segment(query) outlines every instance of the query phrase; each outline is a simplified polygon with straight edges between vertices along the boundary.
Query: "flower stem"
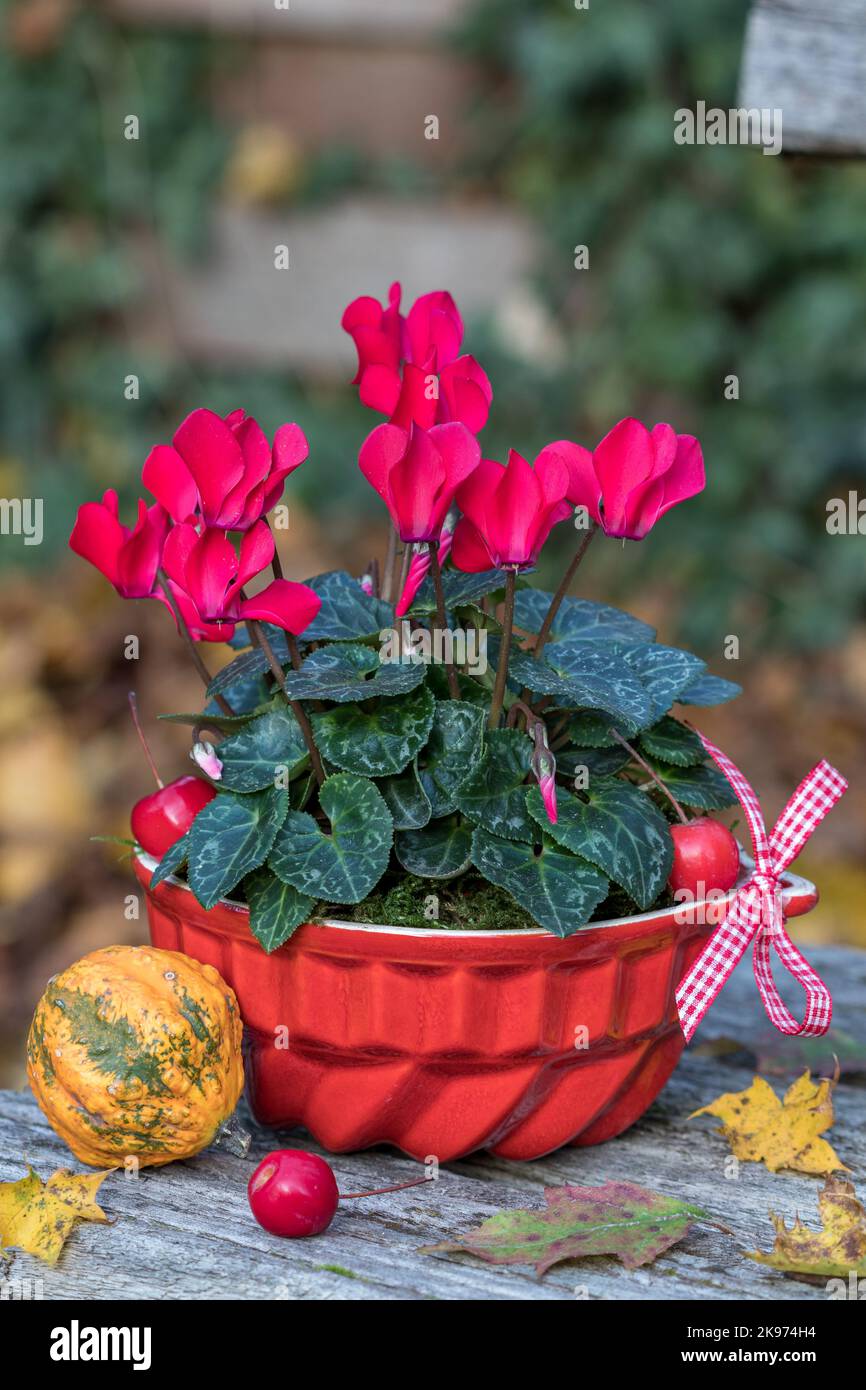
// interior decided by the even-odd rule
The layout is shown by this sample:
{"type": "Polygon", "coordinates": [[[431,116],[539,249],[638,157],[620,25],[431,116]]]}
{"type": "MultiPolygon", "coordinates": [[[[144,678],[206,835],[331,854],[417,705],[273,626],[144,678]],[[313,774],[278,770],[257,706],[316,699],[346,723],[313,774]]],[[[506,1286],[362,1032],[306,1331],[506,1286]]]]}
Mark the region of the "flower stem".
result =
{"type": "Polygon", "coordinates": [[[630,753],[634,761],[645,771],[652,781],[672,804],[681,822],[688,825],[688,819],[679,803],[664,782],[632,745],[612,727],[608,731],[613,738],[630,753]]]}
{"type": "Polygon", "coordinates": [[[396,555],[397,537],[396,530],[392,522],[390,526],[386,555],[383,568],[382,591],[381,596],[384,601],[388,602],[392,601],[394,563],[396,555]]]}
{"type": "MultiPolygon", "coordinates": [[[[187,644],[193,663],[206,688],[210,686],[211,676],[197,648],[197,644],[193,638],[176,602],[165,574],[160,570],[157,574],[159,581],[176,622],[179,632],[187,644]]],[[[235,713],[230,705],[220,693],[213,697],[224,714],[231,716],[235,713]]]]}
{"type": "Polygon", "coordinates": [[[533,656],[538,659],[548,639],[554,621],[558,611],[571,586],[575,574],[597,529],[597,525],[593,523],[582,538],[557,590],[554,594],[533,648],[533,656]]]}
{"type": "Polygon", "coordinates": [[[500,651],[488,723],[488,728],[495,729],[498,725],[505,693],[510,645],[513,630],[516,580],[516,569],[512,568],[506,571],[505,599],[503,621],[503,629],[500,641],[500,651]]]}
{"type": "Polygon", "coordinates": [[[251,619],[247,619],[248,628],[254,640],[264,653],[272,673],[286,701],[292,710],[300,728],[310,756],[311,765],[320,787],[325,779],[324,769],[315,743],[310,721],[300,702],[291,698],[286,687],[283,669],[258,621],[251,619]]]}
{"type": "MultiPolygon", "coordinates": [[[[437,624],[444,640],[444,635],[447,629],[447,618],[441,572],[438,556],[438,541],[429,541],[428,546],[430,561],[430,572],[436,598],[437,612],[437,624]]],[[[453,663],[449,658],[444,662],[450,697],[456,700],[460,699],[460,691],[459,684],[453,663]]]]}

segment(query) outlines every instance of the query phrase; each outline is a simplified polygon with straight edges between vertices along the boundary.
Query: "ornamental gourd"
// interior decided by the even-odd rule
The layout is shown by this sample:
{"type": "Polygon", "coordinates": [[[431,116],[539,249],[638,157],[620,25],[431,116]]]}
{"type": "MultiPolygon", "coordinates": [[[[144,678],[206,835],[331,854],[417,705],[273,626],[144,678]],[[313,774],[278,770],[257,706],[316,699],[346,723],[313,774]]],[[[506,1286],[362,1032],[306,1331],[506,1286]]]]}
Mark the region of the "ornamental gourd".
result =
{"type": "Polygon", "coordinates": [[[159,1165],[194,1155],[207,1146],[234,1111],[244,1085],[241,1049],[242,1024],[235,995],[215,969],[179,953],[147,947],[111,946],[89,954],[51,980],[36,1009],[28,1038],[27,1067],[31,1089],[52,1127],[82,1162],[96,1166],[116,1165],[131,1157],[140,1165],[159,1165]]]}

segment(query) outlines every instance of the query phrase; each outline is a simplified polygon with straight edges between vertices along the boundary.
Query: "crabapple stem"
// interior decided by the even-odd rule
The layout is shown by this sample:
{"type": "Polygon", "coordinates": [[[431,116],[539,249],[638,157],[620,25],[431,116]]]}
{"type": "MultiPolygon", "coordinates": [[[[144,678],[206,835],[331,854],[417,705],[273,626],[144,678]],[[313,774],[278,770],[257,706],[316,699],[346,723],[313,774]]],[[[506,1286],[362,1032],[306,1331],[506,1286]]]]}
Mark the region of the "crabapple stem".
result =
{"type": "Polygon", "coordinates": [[[612,737],[628,751],[633,759],[646,773],[672,804],[682,824],[688,824],[689,821],[680,804],[664,782],[632,745],[611,726],[608,731],[612,737]]]}
{"type": "Polygon", "coordinates": [[[506,572],[505,598],[503,620],[503,628],[500,642],[499,657],[488,723],[488,728],[495,729],[498,725],[505,693],[511,638],[513,630],[516,580],[516,568],[508,568],[506,572]]]}
{"type": "MultiPolygon", "coordinates": [[[[447,627],[447,618],[441,572],[438,556],[439,541],[428,541],[428,546],[430,561],[430,572],[436,598],[437,614],[437,621],[444,643],[444,634],[447,627]]],[[[444,661],[450,697],[456,700],[460,699],[460,688],[452,660],[444,661]]]]}
{"type": "Polygon", "coordinates": [[[157,785],[160,790],[164,789],[164,784],[160,776],[142,728],[138,711],[136,694],[131,690],[128,694],[128,700],[135,729],[145,754],[146,759],[155,778],[157,785]]]}
{"type": "Polygon", "coordinates": [[[401,1183],[367,1191],[351,1193],[340,1193],[340,1201],[385,1194],[402,1190],[434,1181],[434,1177],[431,1175],[401,1183]]]}

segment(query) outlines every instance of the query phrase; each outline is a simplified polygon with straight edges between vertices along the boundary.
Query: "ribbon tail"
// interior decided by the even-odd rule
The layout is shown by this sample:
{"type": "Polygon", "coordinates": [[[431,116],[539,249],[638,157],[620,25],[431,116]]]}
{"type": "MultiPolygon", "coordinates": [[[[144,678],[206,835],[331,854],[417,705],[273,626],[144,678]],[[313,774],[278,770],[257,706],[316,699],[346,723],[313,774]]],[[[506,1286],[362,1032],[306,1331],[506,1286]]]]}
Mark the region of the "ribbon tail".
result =
{"type": "Polygon", "coordinates": [[[753,967],[760,995],[769,1020],[777,1030],[788,1036],[821,1036],[829,1030],[832,1016],[832,999],[828,988],[790,939],[784,927],[780,925],[773,933],[761,932],[755,939],[753,955],[753,967]],[[783,965],[800,984],[806,993],[806,1011],[802,1023],[798,1023],[781,999],[772,974],[771,950],[774,946],[783,965]]]}
{"type": "Polygon", "coordinates": [[[760,923],[760,911],[757,893],[746,885],[735,898],[724,923],[717,929],[701,954],[678,985],[675,996],[680,1022],[686,1041],[690,1042],[703,1017],[742,958],[760,923]]]}

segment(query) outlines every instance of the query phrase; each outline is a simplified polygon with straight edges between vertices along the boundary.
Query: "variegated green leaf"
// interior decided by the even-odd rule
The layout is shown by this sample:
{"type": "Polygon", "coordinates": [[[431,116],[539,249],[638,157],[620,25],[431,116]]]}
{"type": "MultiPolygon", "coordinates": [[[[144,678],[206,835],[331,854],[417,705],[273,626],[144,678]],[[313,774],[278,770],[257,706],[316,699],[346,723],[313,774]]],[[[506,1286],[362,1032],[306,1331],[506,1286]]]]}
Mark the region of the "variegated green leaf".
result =
{"type": "Polygon", "coordinates": [[[402,772],[426,743],[433,721],[435,702],[432,693],[422,686],[406,695],[380,701],[374,709],[349,704],[312,716],[315,741],[322,756],[341,769],[367,776],[393,775],[402,772]]]}
{"type": "MultiPolygon", "coordinates": [[[[652,642],[655,635],[654,629],[628,613],[605,604],[583,599],[565,597],[557,613],[551,631],[552,641],[575,640],[609,642],[652,642]]],[[[515,623],[526,631],[536,633],[540,630],[552,598],[551,594],[540,590],[528,588],[517,594],[515,609],[515,623]]]]}
{"type": "Polygon", "coordinates": [[[188,877],[190,888],[202,906],[209,909],[230,892],[241,880],[264,862],[288,811],[288,792],[273,788],[245,795],[223,790],[199,812],[189,832],[188,877]]]}
{"type": "Polygon", "coordinates": [[[437,702],[433,722],[427,744],[419,758],[419,779],[431,806],[431,814],[435,818],[452,813],[457,807],[456,792],[460,784],[472,769],[481,754],[485,709],[464,701],[442,700],[437,702]]]}
{"type": "Polygon", "coordinates": [[[303,642],[320,641],[349,641],[372,637],[384,628],[394,626],[394,610],[390,604],[365,593],[358,581],[344,571],[332,571],[307,580],[306,584],[316,592],[321,600],[321,607],[316,617],[303,634],[303,642]]]}
{"type": "Polygon", "coordinates": [[[421,830],[399,832],[395,838],[395,852],[398,860],[407,872],[418,876],[440,879],[452,878],[465,870],[471,862],[471,830],[456,817],[433,822],[421,830]]]}
{"type": "Polygon", "coordinates": [[[420,829],[431,820],[431,807],[430,802],[419,780],[416,760],[399,776],[384,778],[378,782],[379,789],[392,815],[395,831],[420,829]]]}
{"type": "Polygon", "coordinates": [[[736,683],[706,672],[680,693],[677,698],[679,703],[697,706],[712,706],[727,702],[741,694],[743,688],[736,683]]]}
{"type": "Polygon", "coordinates": [[[558,822],[549,824],[538,787],[529,791],[527,801],[529,812],[557,843],[588,860],[624,889],[642,910],[649,908],[658,896],[670,873],[673,855],[673,844],[667,821],[646,794],[624,781],[614,778],[591,783],[582,798],[560,789],[557,795],[558,822]]]}
{"type": "Polygon", "coordinates": [[[737,798],[728,780],[715,766],[708,764],[692,767],[674,767],[649,757],[650,763],[678,801],[689,807],[704,810],[722,809],[735,803],[737,798]]]}
{"type": "Polygon", "coordinates": [[[510,839],[533,840],[539,838],[532,820],[527,814],[525,780],[530,768],[533,745],[527,735],[515,729],[489,730],[480,760],[461,783],[456,793],[458,809],[469,819],[492,833],[510,839]]]}
{"type": "Polygon", "coordinates": [[[244,880],[244,891],[250,911],[250,929],[265,950],[270,953],[286,942],[300,924],[308,920],[314,901],[277,877],[267,869],[259,869],[244,880]]]}
{"type": "Polygon", "coordinates": [[[273,710],[253,720],[240,731],[227,737],[219,744],[218,755],[223,764],[221,779],[222,786],[231,790],[246,793],[274,786],[278,780],[286,782],[305,765],[309,756],[301,730],[293,714],[283,702],[283,708],[273,710]]]}
{"type": "Polygon", "coordinates": [[[546,839],[541,846],[503,839],[479,828],[473,833],[472,862],[487,879],[505,890],[526,909],[538,924],[560,937],[567,937],[587,924],[592,914],[608,894],[608,880],[593,866],[546,839]]]}
{"type": "Polygon", "coordinates": [[[306,658],[300,671],[288,673],[285,678],[286,689],[290,698],[300,700],[325,699],[340,703],[355,702],[381,696],[396,696],[413,690],[424,682],[427,668],[422,664],[382,662],[376,649],[356,644],[336,644],[317,649],[306,658]]]}
{"type": "Polygon", "coordinates": [[[354,774],[338,773],[326,779],[319,792],[319,802],[330,823],[330,833],[323,832],[314,817],[305,812],[290,811],[275,841],[268,860],[269,867],[285,882],[316,899],[342,903],[358,902],[368,895],[387,867],[393,840],[393,826],[390,812],[374,783],[354,774]]]}
{"type": "Polygon", "coordinates": [[[683,767],[694,766],[705,762],[706,756],[703,746],[697,735],[678,720],[665,715],[661,721],[640,735],[640,744],[643,751],[667,763],[683,767]]]}

